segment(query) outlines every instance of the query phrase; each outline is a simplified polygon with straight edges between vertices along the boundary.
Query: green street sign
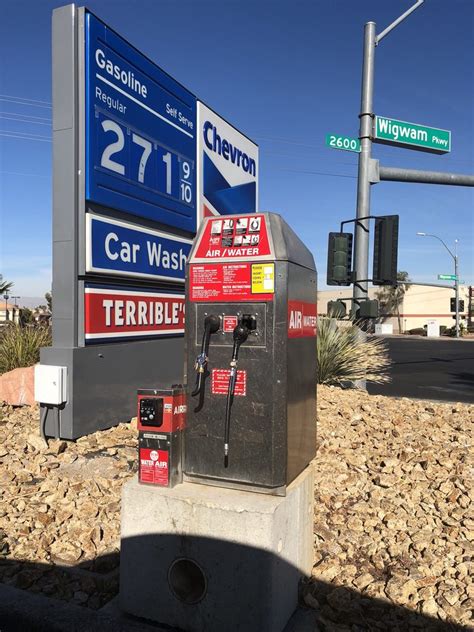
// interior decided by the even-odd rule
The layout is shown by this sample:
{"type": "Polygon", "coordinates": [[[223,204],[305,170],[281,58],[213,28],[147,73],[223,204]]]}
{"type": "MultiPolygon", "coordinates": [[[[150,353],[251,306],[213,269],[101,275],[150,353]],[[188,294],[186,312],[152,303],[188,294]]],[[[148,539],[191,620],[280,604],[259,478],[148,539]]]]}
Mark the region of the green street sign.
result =
{"type": "Polygon", "coordinates": [[[448,274],[438,274],[438,280],[449,280],[456,281],[457,278],[456,275],[448,274]]]}
{"type": "Polygon", "coordinates": [[[326,146],[342,150],[350,151],[360,153],[361,150],[360,145],[360,141],[358,138],[354,138],[338,135],[330,134],[326,134],[326,146]]]}
{"type": "Polygon", "coordinates": [[[376,116],[373,127],[373,141],[377,143],[393,145],[411,149],[441,154],[446,153],[451,151],[451,132],[447,130],[432,128],[426,126],[384,117],[376,116]]]}

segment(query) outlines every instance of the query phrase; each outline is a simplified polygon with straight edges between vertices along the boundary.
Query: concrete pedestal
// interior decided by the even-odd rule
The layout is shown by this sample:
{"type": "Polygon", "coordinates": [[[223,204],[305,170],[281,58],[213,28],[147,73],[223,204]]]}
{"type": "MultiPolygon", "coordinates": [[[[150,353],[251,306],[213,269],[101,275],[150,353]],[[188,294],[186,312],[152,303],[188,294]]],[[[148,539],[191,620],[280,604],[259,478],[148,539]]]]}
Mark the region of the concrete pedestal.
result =
{"type": "Polygon", "coordinates": [[[301,576],[310,574],[313,560],[313,472],[310,465],[288,488],[286,498],[189,483],[184,483],[171,490],[141,485],[134,478],[123,487],[122,509],[120,606],[126,612],[191,632],[243,631],[248,632],[282,632],[297,605],[298,583],[301,576]]]}

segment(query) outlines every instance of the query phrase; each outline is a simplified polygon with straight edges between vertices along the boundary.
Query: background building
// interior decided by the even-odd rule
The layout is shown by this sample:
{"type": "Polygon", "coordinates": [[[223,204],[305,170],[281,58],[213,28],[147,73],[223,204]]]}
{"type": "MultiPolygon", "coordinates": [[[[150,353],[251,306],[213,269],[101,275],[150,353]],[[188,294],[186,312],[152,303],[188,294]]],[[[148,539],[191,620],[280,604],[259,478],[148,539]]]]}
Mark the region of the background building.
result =
{"type": "Polygon", "coordinates": [[[11,304],[0,298],[0,325],[10,322],[18,323],[20,316],[20,309],[18,306],[11,304]]]}
{"type": "MultiPolygon", "coordinates": [[[[386,298],[386,289],[379,287],[369,287],[369,298],[373,299],[378,298],[380,306],[380,317],[377,322],[389,323],[393,325],[393,332],[398,333],[425,326],[429,320],[436,320],[440,326],[452,327],[455,323],[454,313],[450,311],[450,301],[454,296],[454,290],[420,285],[410,285],[398,304],[398,309],[392,301],[385,301],[379,297],[382,291],[386,298]]],[[[331,301],[352,296],[352,287],[346,287],[338,289],[326,290],[318,292],[318,315],[327,315],[327,303],[331,301]]],[[[461,314],[461,322],[467,327],[469,319],[469,297],[471,293],[471,305],[473,301],[473,293],[468,286],[460,286],[459,296],[460,300],[464,300],[464,310],[461,314]]],[[[350,302],[346,302],[348,312],[350,308],[350,302]]],[[[471,320],[473,316],[471,312],[471,320]]]]}

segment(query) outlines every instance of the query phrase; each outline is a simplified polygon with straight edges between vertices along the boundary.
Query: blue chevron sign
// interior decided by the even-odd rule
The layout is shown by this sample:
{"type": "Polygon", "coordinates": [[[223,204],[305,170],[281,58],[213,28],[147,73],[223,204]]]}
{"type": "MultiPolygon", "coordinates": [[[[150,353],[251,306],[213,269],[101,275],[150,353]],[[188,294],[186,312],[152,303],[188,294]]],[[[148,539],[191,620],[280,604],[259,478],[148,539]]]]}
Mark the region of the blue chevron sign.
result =
{"type": "Polygon", "coordinates": [[[198,100],[197,105],[198,134],[197,139],[197,161],[198,167],[197,192],[198,218],[214,215],[251,213],[258,211],[258,146],[226,121],[198,100]]]}

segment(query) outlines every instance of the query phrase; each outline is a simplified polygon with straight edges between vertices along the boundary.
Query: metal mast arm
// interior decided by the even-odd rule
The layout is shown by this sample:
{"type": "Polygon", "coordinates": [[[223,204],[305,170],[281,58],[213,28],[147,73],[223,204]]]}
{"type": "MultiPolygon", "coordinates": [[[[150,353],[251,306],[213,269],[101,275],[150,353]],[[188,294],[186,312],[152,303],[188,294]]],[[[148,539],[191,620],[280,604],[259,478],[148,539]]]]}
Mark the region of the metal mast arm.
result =
{"type": "Polygon", "coordinates": [[[398,18],[387,27],[378,35],[375,37],[375,42],[376,47],[382,39],[399,24],[404,20],[422,4],[423,4],[424,0],[417,0],[416,4],[414,5],[398,18]]]}

